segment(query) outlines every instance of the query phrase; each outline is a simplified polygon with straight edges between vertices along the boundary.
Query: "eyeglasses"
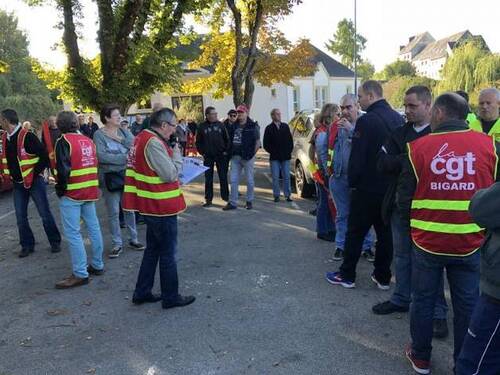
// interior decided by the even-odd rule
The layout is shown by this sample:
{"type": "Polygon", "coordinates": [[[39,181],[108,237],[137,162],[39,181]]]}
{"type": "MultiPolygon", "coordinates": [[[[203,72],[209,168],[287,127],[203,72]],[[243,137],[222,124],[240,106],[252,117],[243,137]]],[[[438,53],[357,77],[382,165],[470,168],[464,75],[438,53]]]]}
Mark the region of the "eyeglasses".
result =
{"type": "Polygon", "coordinates": [[[340,106],[340,108],[342,111],[345,110],[349,110],[353,108],[353,107],[352,105],[348,105],[346,106],[340,106]]]}
{"type": "Polygon", "coordinates": [[[237,117],[237,114],[230,114],[229,117],[237,117]]]}

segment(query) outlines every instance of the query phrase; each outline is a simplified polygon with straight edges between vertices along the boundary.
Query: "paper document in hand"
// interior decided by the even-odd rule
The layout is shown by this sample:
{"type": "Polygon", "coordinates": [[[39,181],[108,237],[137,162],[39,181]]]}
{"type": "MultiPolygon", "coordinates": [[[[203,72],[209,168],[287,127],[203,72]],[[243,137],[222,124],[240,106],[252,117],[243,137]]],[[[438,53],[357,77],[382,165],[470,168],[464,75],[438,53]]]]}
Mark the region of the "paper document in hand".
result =
{"type": "Polygon", "coordinates": [[[179,175],[179,179],[182,185],[187,184],[206,171],[209,167],[204,166],[202,160],[197,158],[191,157],[183,157],[183,167],[182,171],[179,175]]]}

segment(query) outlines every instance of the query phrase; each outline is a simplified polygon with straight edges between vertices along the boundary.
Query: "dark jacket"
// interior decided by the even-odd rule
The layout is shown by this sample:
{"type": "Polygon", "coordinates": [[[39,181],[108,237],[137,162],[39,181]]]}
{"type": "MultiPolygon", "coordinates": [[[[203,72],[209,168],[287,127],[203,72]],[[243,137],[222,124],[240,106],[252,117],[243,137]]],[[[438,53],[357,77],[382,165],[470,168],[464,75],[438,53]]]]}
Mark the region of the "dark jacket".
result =
{"type": "Polygon", "coordinates": [[[220,121],[212,123],[205,121],[198,126],[196,137],[196,147],[199,153],[205,158],[211,159],[218,158],[228,153],[230,146],[230,142],[227,130],[220,121]]]}
{"type": "Polygon", "coordinates": [[[406,123],[405,125],[397,129],[391,134],[382,147],[378,155],[377,162],[378,170],[386,176],[390,182],[384,198],[382,209],[382,217],[387,224],[390,222],[391,215],[395,204],[396,193],[398,180],[402,170],[403,163],[407,155],[407,143],[411,142],[425,135],[429,134],[431,130],[430,125],[420,132],[416,132],[412,123],[406,123]]]}
{"type": "MultiPolygon", "coordinates": [[[[398,181],[397,198],[397,205],[404,225],[408,228],[410,227],[410,217],[411,205],[417,185],[417,180],[412,166],[408,156],[406,155],[401,175],[398,181]]],[[[469,128],[465,120],[451,120],[441,124],[438,128],[433,131],[433,133],[440,133],[458,131],[462,131],[469,128]]],[[[497,155],[499,156],[497,168],[500,168],[500,146],[497,142],[497,155]]],[[[497,182],[500,178],[500,174],[497,174],[497,182]]]]}
{"type": "Polygon", "coordinates": [[[498,182],[487,189],[479,190],[473,197],[469,209],[470,214],[479,226],[486,228],[487,232],[487,236],[481,250],[481,268],[480,285],[482,293],[486,294],[500,301],[500,182],[498,182]]]}
{"type": "MultiPolygon", "coordinates": [[[[61,131],[56,127],[57,128],[52,128],[48,127],[49,131],[50,138],[52,142],[52,147],[55,147],[55,144],[57,140],[61,135],[61,131]]],[[[42,135],[41,140],[42,142],[45,147],[46,148],[47,148],[46,141],[45,143],[45,139],[42,135]]]]}
{"type": "MultiPolygon", "coordinates": [[[[36,155],[40,158],[34,168],[34,176],[41,174],[49,165],[49,158],[45,147],[36,135],[30,132],[28,132],[25,138],[25,148],[27,153],[36,155]]],[[[10,141],[7,137],[6,150],[6,155],[9,172],[11,177],[14,182],[21,183],[23,181],[19,165],[17,154],[17,142],[20,128],[10,137],[10,141]]]]}
{"type": "Polygon", "coordinates": [[[130,128],[130,132],[135,136],[137,136],[143,129],[143,123],[140,124],[136,122],[138,121],[134,121],[131,126],[130,128]]]}
{"type": "Polygon", "coordinates": [[[256,146],[260,139],[260,128],[258,124],[249,118],[248,118],[246,123],[242,130],[241,148],[238,152],[233,145],[234,136],[236,129],[240,126],[239,122],[234,123],[228,130],[229,134],[229,138],[231,143],[230,154],[232,156],[236,155],[240,155],[243,160],[250,160],[255,156],[256,152],[256,146]]]}
{"type": "Polygon", "coordinates": [[[269,159],[272,160],[283,161],[291,159],[291,155],[293,148],[293,141],[291,133],[288,124],[281,122],[279,128],[273,123],[269,124],[265,129],[263,141],[263,146],[266,152],[270,153],[269,159]]]}
{"type": "Polygon", "coordinates": [[[55,188],[56,193],[59,197],[63,196],[67,188],[67,184],[68,182],[71,169],[71,162],[70,145],[65,139],[61,137],[57,142],[55,146],[56,163],[57,177],[57,182],[55,188]]]}
{"type": "Polygon", "coordinates": [[[99,126],[95,123],[93,122],[92,124],[88,124],[88,123],[81,126],[80,129],[81,133],[91,139],[93,139],[94,134],[99,128],[99,126]]]}
{"type": "Polygon", "coordinates": [[[382,99],[374,103],[367,108],[367,113],[358,118],[352,138],[352,147],[349,161],[348,178],[350,187],[361,191],[380,194],[385,194],[389,182],[386,176],[377,169],[377,156],[382,146],[391,133],[403,124],[403,120],[402,116],[392,109],[386,100],[382,99]]]}

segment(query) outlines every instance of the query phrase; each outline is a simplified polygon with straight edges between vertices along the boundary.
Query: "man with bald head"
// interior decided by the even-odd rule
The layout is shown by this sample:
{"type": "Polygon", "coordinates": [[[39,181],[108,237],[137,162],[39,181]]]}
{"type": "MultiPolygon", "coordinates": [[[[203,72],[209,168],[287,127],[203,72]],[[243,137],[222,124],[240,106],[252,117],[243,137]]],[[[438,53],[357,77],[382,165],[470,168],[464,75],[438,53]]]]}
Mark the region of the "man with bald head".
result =
{"type": "Polygon", "coordinates": [[[453,312],[454,360],[458,357],[468,328],[472,312],[479,296],[479,279],[480,257],[478,250],[484,239],[484,230],[475,223],[468,211],[470,200],[476,191],[489,187],[494,183],[498,166],[498,151],[490,136],[469,129],[466,120],[469,108],[467,102],[456,93],[445,93],[436,98],[431,111],[431,135],[422,137],[408,144],[408,152],[398,187],[397,202],[403,225],[409,228],[413,244],[412,275],[412,296],[410,316],[411,343],[406,350],[406,356],[414,370],[420,374],[430,374],[434,312],[445,270],[450,287],[453,312]]]}
{"type": "Polygon", "coordinates": [[[500,90],[493,88],[487,88],[480,92],[478,103],[478,118],[470,123],[470,128],[477,131],[480,131],[495,138],[497,142],[500,142],[500,120],[499,116],[500,102],[500,90]]]}

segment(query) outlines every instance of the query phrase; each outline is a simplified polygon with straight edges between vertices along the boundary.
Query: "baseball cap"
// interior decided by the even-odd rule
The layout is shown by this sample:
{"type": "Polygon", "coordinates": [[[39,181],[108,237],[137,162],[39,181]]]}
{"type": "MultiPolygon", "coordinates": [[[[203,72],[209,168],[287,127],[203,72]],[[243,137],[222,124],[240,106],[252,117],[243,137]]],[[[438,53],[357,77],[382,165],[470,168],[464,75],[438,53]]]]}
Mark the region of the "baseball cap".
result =
{"type": "Polygon", "coordinates": [[[230,115],[237,114],[237,111],[234,109],[230,109],[227,114],[230,115]]]}
{"type": "Polygon", "coordinates": [[[241,112],[248,113],[248,109],[246,105],[242,104],[240,105],[239,105],[236,109],[237,112],[241,112]]]}

